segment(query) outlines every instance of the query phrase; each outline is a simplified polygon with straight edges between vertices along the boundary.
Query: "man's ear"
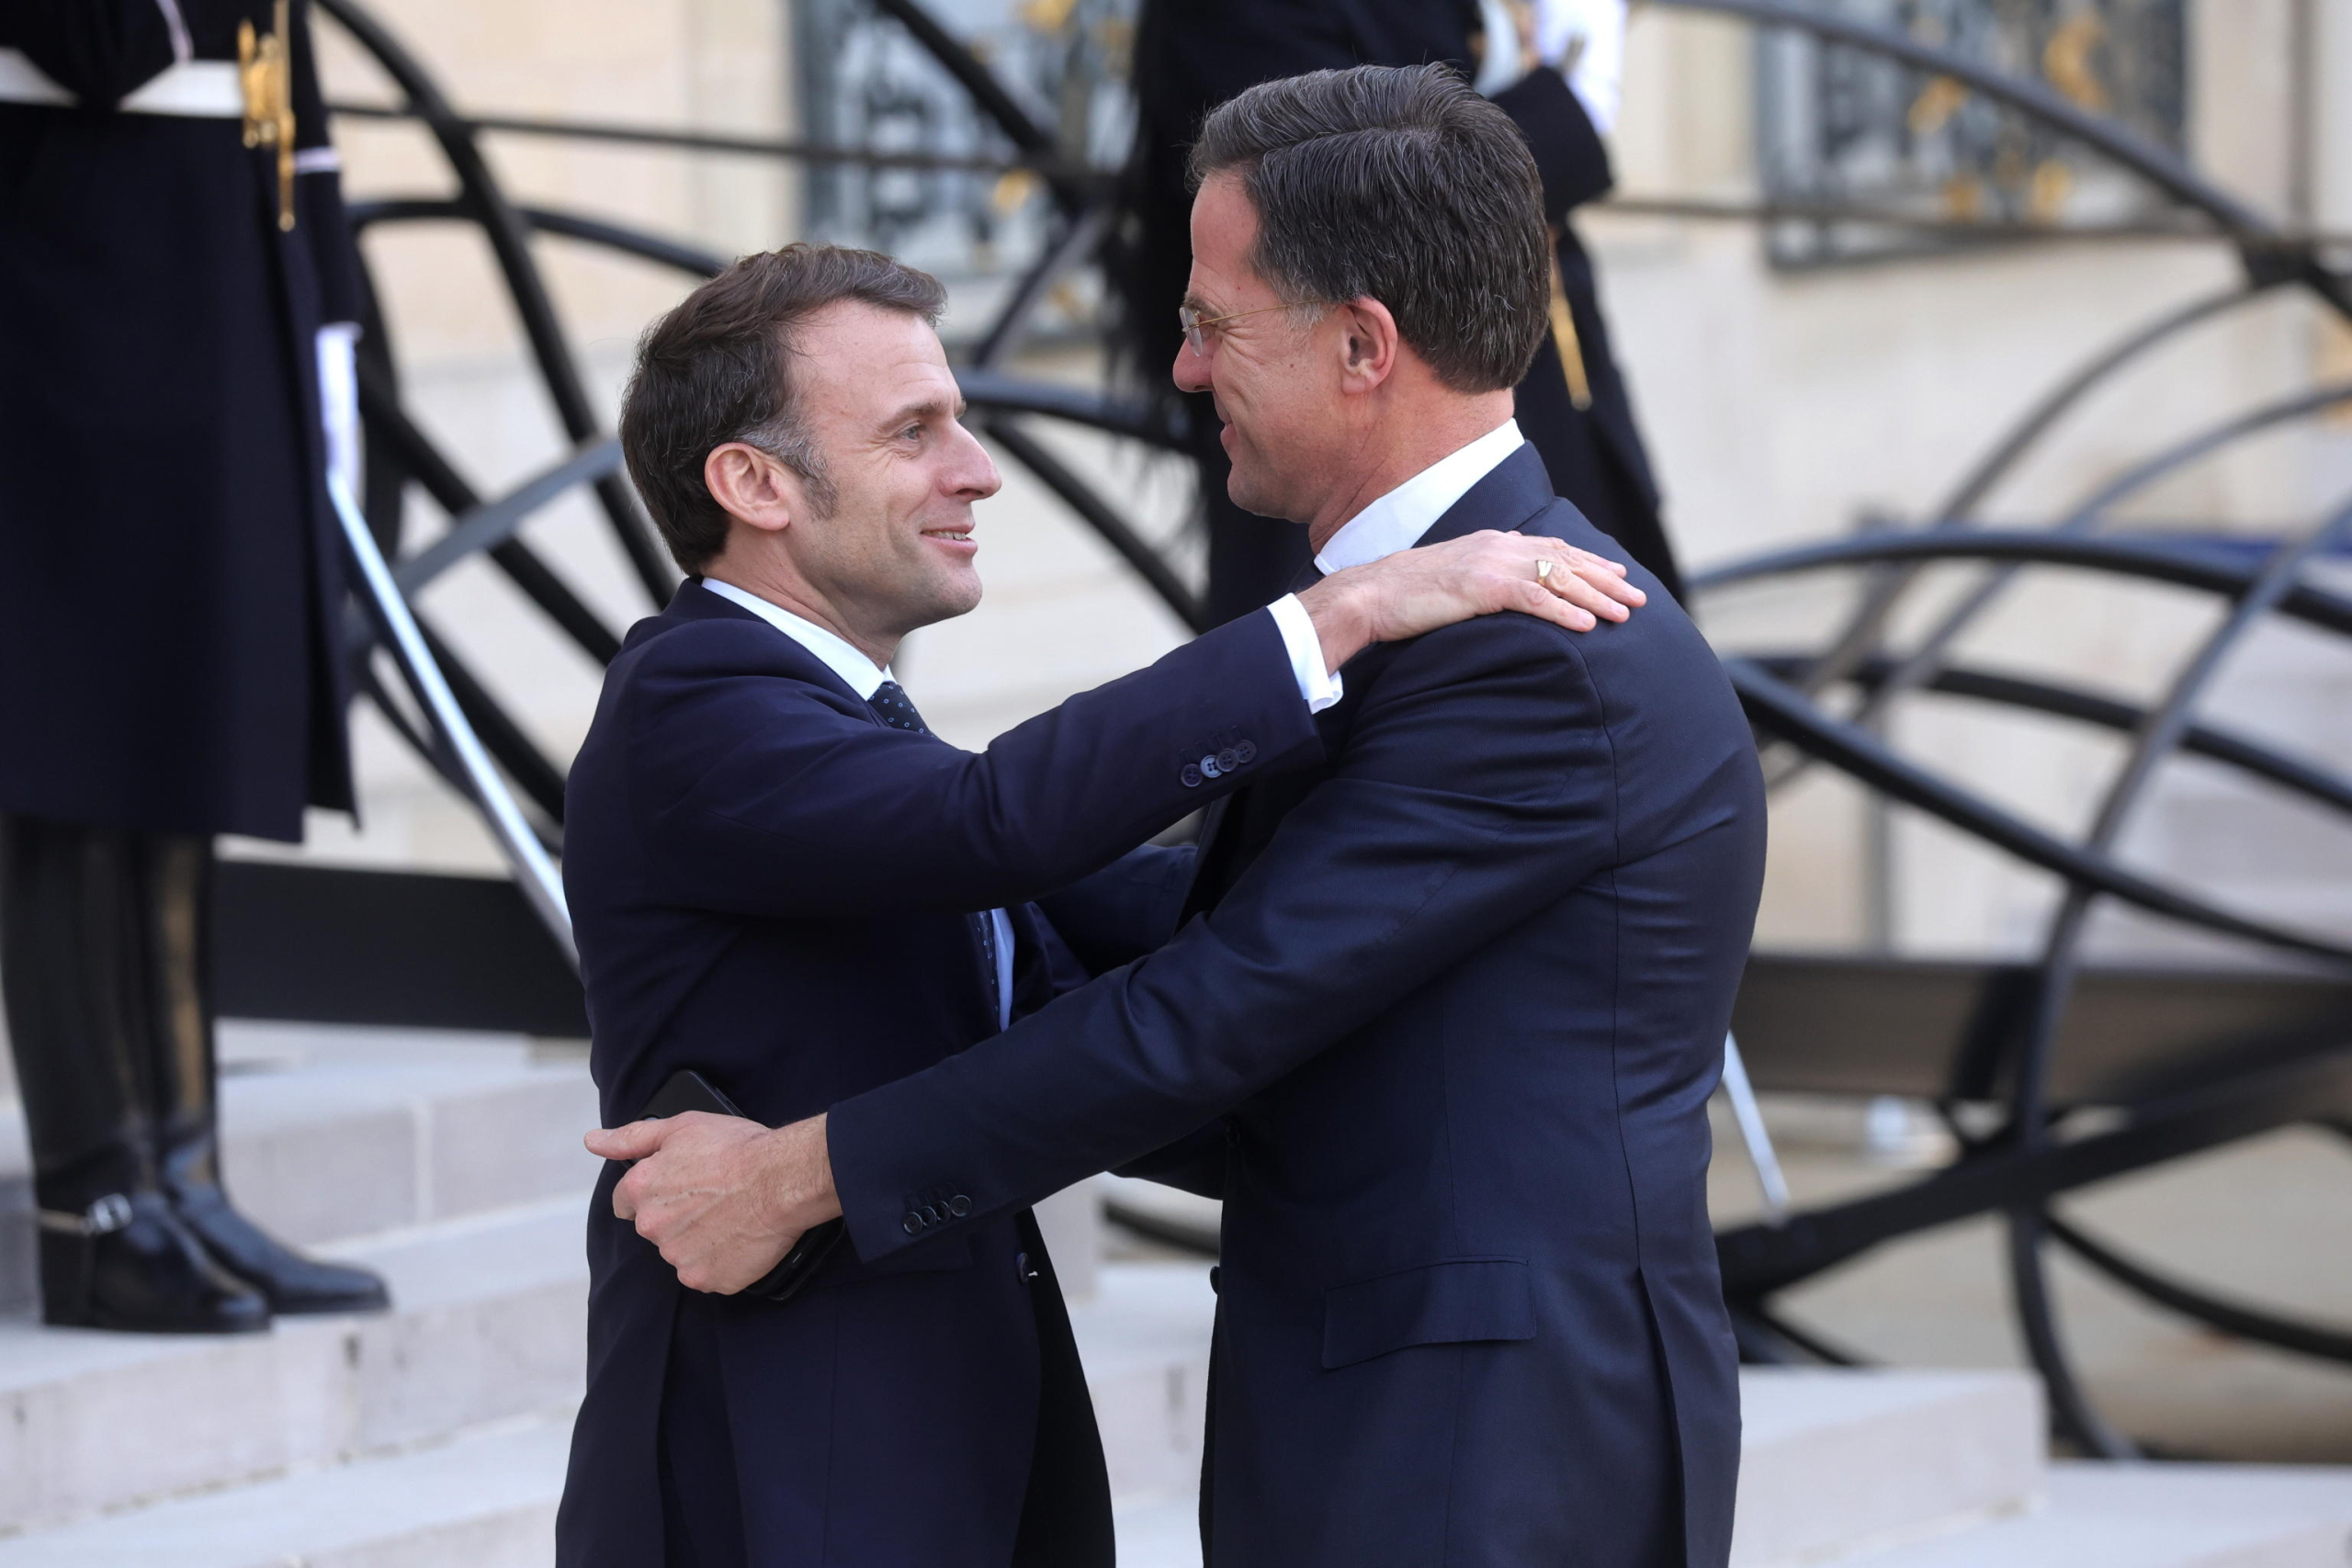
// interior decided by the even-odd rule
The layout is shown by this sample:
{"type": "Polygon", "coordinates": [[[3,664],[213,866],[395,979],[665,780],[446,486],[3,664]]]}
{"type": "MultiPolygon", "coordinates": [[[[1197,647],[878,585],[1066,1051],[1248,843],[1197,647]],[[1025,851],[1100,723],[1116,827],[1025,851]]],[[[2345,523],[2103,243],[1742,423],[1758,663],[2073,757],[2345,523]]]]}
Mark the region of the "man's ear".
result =
{"type": "Polygon", "coordinates": [[[1362,297],[1335,308],[1342,392],[1359,396],[1378,389],[1396,370],[1401,342],[1393,315],[1385,304],[1368,297],[1362,297]]]}
{"type": "Polygon", "coordinates": [[[763,531],[778,534],[805,512],[807,502],[799,475],[772,455],[743,442],[729,442],[713,448],[706,457],[703,478],[712,497],[731,518],[763,531]]]}

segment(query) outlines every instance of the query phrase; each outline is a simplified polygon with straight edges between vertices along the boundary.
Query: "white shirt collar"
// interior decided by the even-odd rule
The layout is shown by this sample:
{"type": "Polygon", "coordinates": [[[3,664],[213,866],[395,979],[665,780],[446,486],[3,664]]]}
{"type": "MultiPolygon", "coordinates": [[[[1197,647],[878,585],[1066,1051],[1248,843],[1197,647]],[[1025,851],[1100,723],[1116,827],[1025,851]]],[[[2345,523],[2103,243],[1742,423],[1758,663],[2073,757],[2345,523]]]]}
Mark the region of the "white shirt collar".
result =
{"type": "Polygon", "coordinates": [[[803,647],[822,662],[863,700],[870,701],[882,683],[894,679],[888,669],[876,666],[868,657],[838,634],[730,583],[705,576],[700,584],[706,590],[752,612],[803,647]]]}
{"type": "Polygon", "coordinates": [[[1478,481],[1519,448],[1524,439],[1513,418],[1427,468],[1367,505],[1332,536],[1314,559],[1316,565],[1325,575],[1380,559],[1412,546],[1478,481]]]}

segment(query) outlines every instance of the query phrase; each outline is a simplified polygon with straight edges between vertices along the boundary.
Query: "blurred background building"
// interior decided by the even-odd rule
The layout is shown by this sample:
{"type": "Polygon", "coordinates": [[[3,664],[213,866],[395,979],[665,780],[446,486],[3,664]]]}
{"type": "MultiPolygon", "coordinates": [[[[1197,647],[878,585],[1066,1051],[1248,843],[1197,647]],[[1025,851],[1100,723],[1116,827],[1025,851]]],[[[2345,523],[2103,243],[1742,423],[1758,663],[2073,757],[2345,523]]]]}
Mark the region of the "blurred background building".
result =
{"type": "MultiPolygon", "coordinates": [[[[2052,387],[2140,322],[2243,286],[2245,261],[2107,163],[1940,78],[1674,5],[1635,4],[1626,46],[1615,197],[1579,214],[1686,568],[1938,519],[1973,467],[2052,387]]],[[[937,62],[862,0],[370,0],[463,112],[1002,162],[1008,146],[937,62]]],[[[2341,267],[2352,254],[2352,9],[2330,0],[1824,0],[1816,6],[1966,51],[2131,127],[2341,267]]],[[[252,1206],[303,1242],[562,1202],[584,1188],[577,1054],[560,1042],[385,1042],[249,1023],[231,1042],[252,1080],[232,1169],[252,1206]],[[402,1172],[367,1223],[309,1213],[296,1171],[333,1152],[336,1170],[376,1159],[402,1172]],[[274,1066],[334,1068],[344,1123],[264,1083],[274,1066]]],[[[490,129],[481,140],[507,194],[733,254],[805,237],[889,248],[950,284],[949,355],[967,353],[1057,231],[1045,183],[1023,168],[888,167],[490,129]]],[[[457,1330],[321,1331],[309,1355],[357,1416],[302,1412],[299,1369],[238,1372],[277,1402],[233,1461],[138,1461],[130,1480],[80,1482],[60,1460],[0,1514],[22,1529],[192,1487],[397,1450],[560,1405],[577,1339],[548,1349],[537,1329],[569,1287],[555,1238],[424,1274],[402,1295],[463,1315],[465,1267],[540,1271],[457,1330]],[[394,1384],[424,1345],[448,1382],[521,1377],[531,1391],[486,1404],[394,1384]]],[[[1189,628],[1082,519],[1001,453],[1007,488],[978,513],[986,604],[910,641],[898,671],[940,732],[967,746],[1175,646],[1189,628]]],[[[1759,951],[2007,959],[2038,952],[2063,890],[2056,879],[1817,767],[1779,789],[1759,951]]],[[[2279,288],[2181,333],[2102,385],[1971,510],[1986,524],[2046,526],[2148,456],[2250,409],[2352,381],[2352,325],[2304,288],[2279,288]]],[[[2165,1453],[2352,1465],[2352,1372],[2168,1316],[2063,1262],[2053,1275],[2085,1378],[2112,1418],[2165,1453]]],[[[2079,1211],[2143,1252],[2320,1322],[2352,1324],[2352,1211],[2341,1134],[2291,1127],[2099,1188],[2079,1211]]],[[[436,222],[375,228],[365,243],[409,412],[485,495],[506,492],[571,450],[478,230],[436,222]]],[[[2192,760],[2164,772],[2117,855],[2233,909],[2352,943],[2352,833],[2327,814],[2192,760]]],[[[1789,1314],[1830,1344],[1907,1366],[2007,1369],[2026,1362],[1991,1217],[1899,1241],[1791,1292],[1789,1314]]],[[[2027,576],[1954,646],[1970,668],[2069,682],[2150,703],[2229,605],[2173,586],[2054,570],[2027,576]]],[[[2352,400],[2234,443],[2130,493],[2109,525],[2256,558],[2352,493],[2352,400]]],[[[936,0],[931,7],[1079,164],[1114,168],[1132,128],[1125,75],[1136,0],[936,0]]],[[[1959,1456],[1849,1423],[1849,1448],[1761,1452],[1773,1424],[1751,1410],[1750,1488],[1827,1468],[1939,1467],[1975,1487],[1882,1519],[1889,1540],[2070,1495],[2042,1474],[2029,1384],[1917,1385],[1905,1394],[1959,1456]]],[[[1886,738],[1941,774],[2063,837],[2088,829],[2130,739],[2011,711],[1924,700],[1894,709],[1886,738]]],[[[1149,1349],[1168,1303],[1108,1268],[1088,1349],[1139,1551],[1180,1551],[1194,1361],[1149,1349]]],[[[435,580],[420,605],[550,758],[569,758],[591,717],[602,671],[477,555],[435,580]]],[[[305,862],[499,875],[503,864],[476,816],[364,705],[355,712],[362,818],[314,818],[305,862]]],[[[2265,623],[2238,646],[2199,710],[2312,761],[2352,771],[2352,667],[2343,640],[2265,623]]],[[[1951,1156],[1953,1134],[1912,1098],[1777,1094],[1764,1105],[1800,1204],[1877,1190],[1951,1156]]],[[[548,237],[537,248],[600,418],[608,428],[639,330],[692,285],[676,272],[548,237]]],[[[1201,570],[1190,465],[1176,455],[1057,424],[1036,438],[1119,502],[1180,573],[1201,570]]],[[[1855,608],[1866,577],[1778,577],[1697,597],[1710,636],[1745,649],[1812,649],[1855,608]]],[[[646,613],[644,590],[584,491],[533,518],[525,536],[616,629],[646,613]]],[[[447,162],[419,124],[352,112],[337,123],[350,198],[447,197],[447,162]]],[[[1011,369],[1082,389],[1106,383],[1101,279],[1081,268],[1056,286],[1011,369]]],[[[2246,950],[2109,905],[2092,918],[2092,955],[2165,966],[2247,963],[2246,950]]],[[[2146,1549],[2050,1562],[2340,1562],[2349,1503],[2298,1538],[2313,1555],[2163,1555],[2205,1540],[2186,1524],[2154,1528],[2146,1549]]],[[[403,96],[341,28],[322,25],[329,98],[354,109],[398,107],[403,96]]],[[[1180,1256],[1096,1216],[1089,1193],[1057,1201],[1069,1247],[1132,1262],[1180,1256]]],[[[445,1561],[492,1561],[537,1527],[522,1504],[507,1524],[454,1523],[445,1561]]],[[[1748,1526],[1747,1562],[1815,1560],[1838,1543],[1771,1518],[1748,1526]]],[[[1754,1178],[1726,1124],[1715,1182],[1724,1225],[1758,1213],[1754,1178]]],[[[1973,579],[1904,607],[1898,634],[1923,632],[1973,579]]],[[[104,1382],[97,1361],[17,1391],[20,1409],[47,1389],[104,1382]]],[[[2304,1519],[2286,1492],[2232,1506],[2253,1518],[2304,1519]]],[[[2352,591],[2352,557],[2314,559],[2308,579],[2352,591]]],[[[445,515],[412,489],[412,549],[445,515]]],[[[0,1563],[109,1560],[37,1554],[38,1531],[0,1563]]],[[[238,1403],[217,1369],[187,1383],[238,1403]]],[[[1917,1562],[2029,1561],[1993,1551],[1917,1562]]]]}

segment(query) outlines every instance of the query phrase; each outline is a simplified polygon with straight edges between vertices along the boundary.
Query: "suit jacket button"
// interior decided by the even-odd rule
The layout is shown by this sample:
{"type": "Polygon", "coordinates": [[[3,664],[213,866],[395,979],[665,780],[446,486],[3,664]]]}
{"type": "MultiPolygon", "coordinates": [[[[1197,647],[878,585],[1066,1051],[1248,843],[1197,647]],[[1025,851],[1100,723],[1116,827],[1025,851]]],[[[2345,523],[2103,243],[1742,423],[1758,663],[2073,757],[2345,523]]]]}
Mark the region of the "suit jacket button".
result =
{"type": "Polygon", "coordinates": [[[1016,1253],[1015,1264],[1016,1277],[1024,1286],[1032,1277],[1026,1252],[1016,1253]]]}
{"type": "Polygon", "coordinates": [[[1234,752],[1239,763],[1246,765],[1254,761],[1258,751],[1253,743],[1244,739],[1234,748],[1234,752]]]}
{"type": "Polygon", "coordinates": [[[902,1228],[906,1234],[911,1235],[917,1234],[923,1228],[924,1223],[919,1213],[910,1212],[902,1217],[902,1228]]]}
{"type": "Polygon", "coordinates": [[[933,1205],[926,1204],[919,1211],[923,1221],[926,1225],[939,1223],[942,1217],[940,1211],[933,1205]]]}
{"type": "Polygon", "coordinates": [[[1202,773],[1208,778],[1218,777],[1221,772],[1216,756],[1213,752],[1201,757],[1198,765],[1202,773]]]}
{"type": "Polygon", "coordinates": [[[1229,773],[1237,771],[1241,764],[1238,748],[1223,750],[1217,753],[1216,760],[1221,773],[1229,773]]]}
{"type": "Polygon", "coordinates": [[[948,1213],[957,1219],[966,1217],[972,1212],[973,1204],[968,1196],[960,1193],[954,1196],[947,1204],[948,1213]]]}
{"type": "Polygon", "coordinates": [[[1189,788],[1198,787],[1203,783],[1203,774],[1198,766],[1188,762],[1181,771],[1180,780],[1183,786],[1189,788]]]}

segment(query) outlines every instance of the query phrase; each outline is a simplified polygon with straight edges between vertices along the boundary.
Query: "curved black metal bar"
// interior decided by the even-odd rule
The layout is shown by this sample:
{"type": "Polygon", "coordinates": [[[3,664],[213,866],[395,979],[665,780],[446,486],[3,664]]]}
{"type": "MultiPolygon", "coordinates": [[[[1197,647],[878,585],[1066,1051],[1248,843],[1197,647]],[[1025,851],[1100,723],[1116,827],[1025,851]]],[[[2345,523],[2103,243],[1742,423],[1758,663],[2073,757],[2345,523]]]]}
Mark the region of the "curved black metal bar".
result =
{"type": "Polygon", "coordinates": [[[1935,513],[1929,526],[1953,526],[1975,511],[1995,485],[2006,476],[2050,427],[2111,375],[2184,331],[2258,298],[2277,285],[2243,284],[2181,306],[2129,333],[2076,369],[2023,414],[1964,477],[1935,513]]]}
{"type": "Polygon", "coordinates": [[[1035,121],[1004,87],[991,71],[915,0],[872,0],[875,10],[899,22],[918,43],[967,91],[976,105],[1015,147],[1027,153],[1045,154],[1055,150],[1052,135],[1035,121]]]}
{"type": "Polygon", "coordinates": [[[419,616],[419,627],[455,698],[484,745],[514,784],[548,820],[560,826],[565,815],[565,777],[445,640],[419,616]]]}
{"type": "MultiPolygon", "coordinates": [[[[439,506],[454,519],[476,513],[483,504],[480,496],[447,460],[433,443],[380,389],[363,364],[358,377],[361,410],[369,430],[380,437],[439,506]]],[[[488,549],[490,558],[591,657],[605,664],[618,655],[619,639],[553,570],[520,539],[510,537],[488,549]]]]}
{"type": "Polygon", "coordinates": [[[588,444],[501,498],[454,518],[447,532],[395,569],[394,580],[405,596],[413,597],[437,576],[470,554],[494,550],[507,543],[529,516],[575,486],[616,473],[623,463],[618,440],[605,436],[588,444]]]}
{"type": "Polygon", "coordinates": [[[1088,427],[1171,451],[1184,451],[1182,427],[1142,400],[1112,397],[1057,383],[1008,376],[992,370],[959,367],[956,373],[959,387],[971,407],[1000,414],[1037,414],[1088,427]]]}
{"type": "Polygon", "coordinates": [[[2225,1301],[2129,1258],[2053,1212],[2045,1217],[2050,1237],[2135,1293],[2189,1318],[2234,1336],[2318,1359],[2352,1363],[2352,1333],[2297,1321],[2225,1301]]]}
{"type": "MultiPolygon", "coordinates": [[[[458,124],[472,133],[490,131],[761,158],[816,164],[848,164],[876,169],[1000,175],[1023,169],[1042,170],[1055,162],[1034,154],[1009,158],[856,148],[777,138],[753,137],[567,118],[469,114],[455,117],[458,124]]],[[[334,116],[391,121],[419,120],[423,118],[413,108],[335,101],[327,107],[334,116]]],[[[1064,171],[1073,180],[1104,179],[1098,172],[1081,168],[1064,171]]],[[[2144,237],[2136,231],[2125,237],[2144,237]]]]}
{"type": "Polygon", "coordinates": [[[1871,731],[1824,714],[1803,694],[1748,660],[1728,655],[1722,661],[1752,723],[1800,746],[1890,798],[1928,813],[2025,862],[2143,909],[2224,935],[2339,964],[2352,963],[2352,948],[2249,919],[2154,881],[2116,863],[2110,856],[2069,843],[1904,759],[1871,731]]]}
{"type": "Polygon", "coordinates": [[[1064,232],[1025,273],[1012,297],[971,355],[971,366],[990,368],[1011,355],[1025,335],[1032,318],[1053,287],[1069,270],[1091,258],[1098,251],[1115,214],[1109,204],[1094,204],[1069,220],[1064,232]]]}
{"type": "MultiPolygon", "coordinates": [[[[528,230],[492,176],[473,137],[417,60],[356,0],[319,0],[319,5],[386,70],[431,131],[459,182],[462,196],[489,243],[561,424],[571,441],[586,440],[598,433],[593,408],[528,245],[528,230]]],[[[595,487],[613,532],[654,604],[665,602],[677,576],[641,521],[633,495],[618,477],[607,477],[595,487]]]]}
{"type": "MultiPolygon", "coordinates": [[[[2165,702],[2151,713],[2128,760],[2111,784],[2083,847],[2092,853],[2109,853],[2129,815],[2191,725],[2194,706],[2246,634],[2288,596],[2308,561],[2352,530],[2352,503],[2346,504],[2301,539],[2278,546],[2220,626],[2214,628],[2176,678],[2165,702]]],[[[2010,1105],[2010,1133],[2022,1147],[2030,1148],[2049,1139],[2049,1078],[2052,1052],[2079,974],[2082,944],[2098,892],[2080,882],[2070,886],[2051,922],[2041,964],[2033,1021],[2019,1048],[2010,1105]]],[[[2028,1344],[2063,1425],[2093,1451],[2110,1458],[2132,1458],[2134,1449],[2102,1419],[2080,1386],[2058,1334],[2055,1310],[2046,1282],[2043,1248],[2050,1220],[2042,1204],[2012,1208],[2009,1218],[2011,1273],[2028,1344]]]]}
{"type": "MultiPolygon", "coordinates": [[[[2138,538],[2053,536],[2038,530],[1976,530],[1939,535],[1864,536],[1773,552],[1696,575],[1694,583],[1710,588],[1790,573],[1886,561],[2013,560],[2083,569],[2235,598],[2251,588],[2256,574],[2195,547],[2138,538]]],[[[2301,583],[2276,607],[2278,614],[2332,631],[2352,634],[2352,598],[2301,583]]]]}
{"type": "MultiPolygon", "coordinates": [[[[2056,1196],[2277,1129],[2352,1116],[2352,1043],[2308,1046],[2285,1060],[2266,1060],[2262,1043],[2255,1042],[2258,1065],[2224,1073],[2126,1105],[2121,1126],[2028,1149],[2009,1141],[1984,1140],[1966,1146],[1962,1159],[1919,1180],[1792,1215],[1783,1224],[1751,1224],[1719,1232],[1717,1241],[1727,1297],[1740,1303],[1760,1300],[1869,1252],[1887,1241],[2020,1204],[2044,1206],[2056,1196]]],[[[2215,1058],[2231,1057],[2244,1042],[2222,1042],[2212,1047],[2215,1058]]]]}
{"type": "MultiPolygon", "coordinates": [[[[559,209],[517,205],[513,210],[530,230],[595,243],[706,278],[724,270],[728,260],[694,245],[559,209]]],[[[464,202],[447,198],[409,197],[353,202],[349,212],[354,228],[361,231],[378,224],[440,220],[475,222],[475,215],[464,202]]]]}
{"type": "Polygon", "coordinates": [[[1216,1228],[1154,1213],[1112,1197],[1104,1201],[1104,1214],[1107,1219],[1154,1242],[1214,1261],[1220,1254],[1219,1237],[1216,1228]]]}
{"type": "MultiPolygon", "coordinates": [[[[1976,93],[2021,111],[2118,164],[2182,205],[2204,214],[2239,244],[2249,294],[2289,280],[2302,282],[2339,312],[2352,318],[2352,279],[2325,266],[2315,244],[2289,244],[2275,223],[2196,173],[2182,158],[2110,119],[2086,112],[2049,87],[1896,30],[1774,0],[1666,0],[1684,9],[1737,17],[1756,24],[1806,32],[1826,41],[1865,51],[1962,83],[1976,93]]],[[[2152,325],[2079,373],[2032,411],[1968,478],[1938,516],[1938,525],[1949,524],[1972,508],[2031,445],[2048,423],[2130,359],[2227,302],[2199,301],[2152,325]]],[[[1894,604],[1914,581],[1917,573],[1881,573],[1802,690],[1816,692],[1879,644],[1894,604]]]]}
{"type": "Polygon", "coordinates": [[[1176,574],[1164,558],[1085,483],[1081,478],[1009,418],[989,415],[981,421],[982,429],[1084,519],[1120,555],[1188,628],[1197,634],[1209,629],[1204,603],[1176,574]]]}
{"type": "MultiPolygon", "coordinates": [[[[2214,628],[2177,675],[2164,703],[2150,714],[2131,755],[2110,786],[2083,847],[2093,854],[2109,852],[2129,814],[2190,727],[2192,709],[2245,634],[2287,596],[2308,560],[2352,528],[2351,503],[2299,540],[2278,546],[2220,626],[2214,628]]],[[[2133,1458],[2134,1447],[2104,1421],[2082,1388],[2059,1335],[2056,1310],[2048,1288],[2044,1252],[2050,1221],[2044,1204],[2030,1201],[2010,1209],[2008,1251],[2014,1292],[2030,1351],[2051,1395],[2053,1412],[2063,1427],[2094,1453],[2111,1458],[2133,1458]]],[[[2052,920],[2041,961],[2032,1021],[2018,1048],[2009,1110],[2009,1135],[2026,1150],[2051,1138],[2049,1080],[2052,1052],[2079,975],[2082,945],[2098,891],[2077,882],[2070,886],[2052,920]]]]}
{"type": "MultiPolygon", "coordinates": [[[[2075,688],[1961,666],[1944,666],[1928,682],[1925,690],[2077,721],[2113,731],[2135,731],[2147,722],[2147,710],[2139,705],[2075,688]]],[[[2352,816],[2352,780],[2226,731],[2194,724],[2183,735],[2181,751],[2231,766],[2334,810],[2352,816]]],[[[1811,667],[1812,656],[1801,653],[1749,654],[1743,656],[1793,687],[1794,677],[1811,667]]],[[[1847,677],[1865,689],[1892,673],[1895,661],[1881,654],[1847,677]]]]}
{"type": "MultiPolygon", "coordinates": [[[[2241,284],[2176,309],[2129,333],[2085,363],[2022,415],[1962,479],[1926,525],[1932,531],[1963,526],[1985,497],[2061,418],[2110,376],[2182,332],[2261,295],[2266,286],[2241,284]]],[[[1880,645],[1895,604],[1917,580],[1918,568],[1885,568],[1875,573],[1861,600],[1813,668],[1796,684],[1810,695],[1844,676],[1880,645]]]]}
{"type": "Polygon", "coordinates": [[[1760,1301],[1749,1300],[1729,1304],[1741,1359],[1750,1364],[1860,1367],[1869,1364],[1865,1359],[1788,1321],[1760,1301]]]}
{"type": "MultiPolygon", "coordinates": [[[[2092,530],[2116,504],[2173,473],[2241,440],[2352,400],[2352,382],[2335,382],[2265,404],[2195,433],[2122,471],[2076,503],[2050,531],[2069,536],[2092,530]]],[[[2007,588],[2021,567],[2009,565],[1995,568],[1907,653],[1893,675],[1870,694],[1855,719],[1871,725],[1891,703],[1916,687],[1939,664],[1946,650],[2007,588]]]]}

